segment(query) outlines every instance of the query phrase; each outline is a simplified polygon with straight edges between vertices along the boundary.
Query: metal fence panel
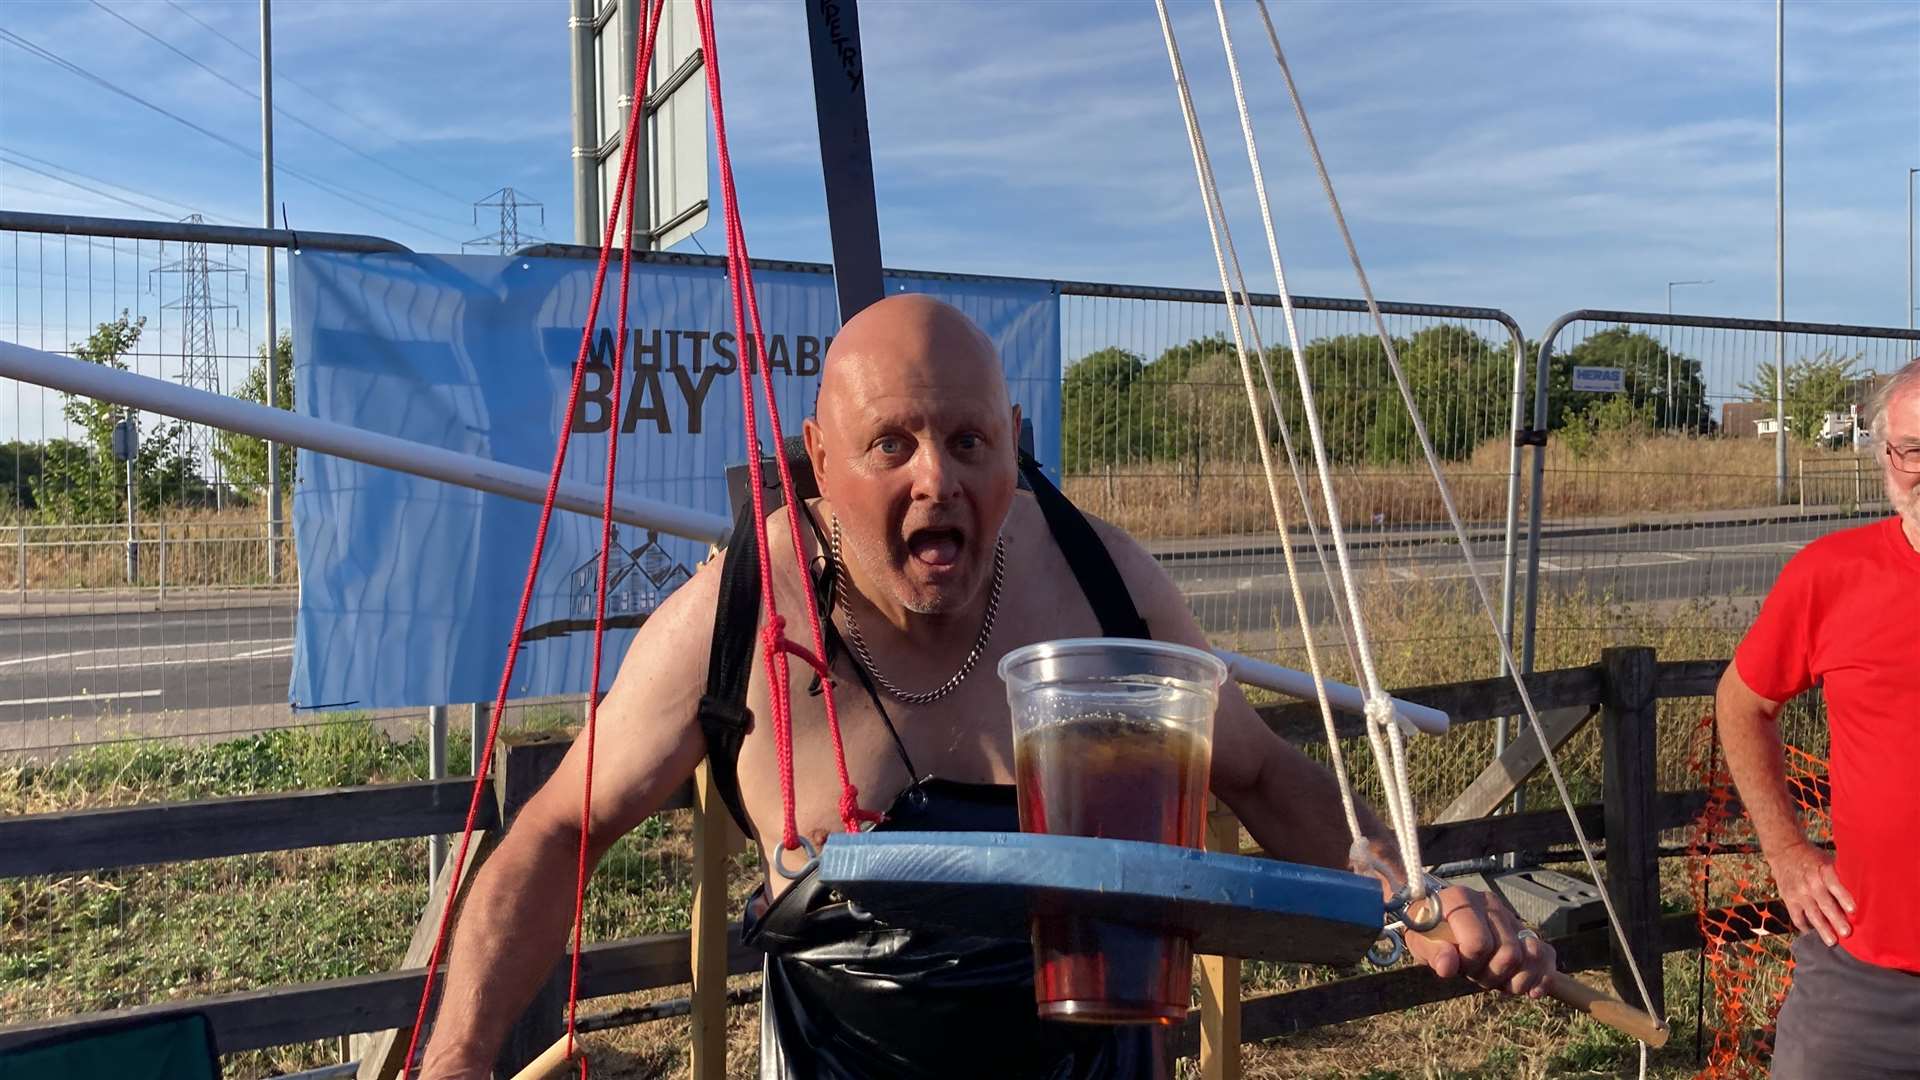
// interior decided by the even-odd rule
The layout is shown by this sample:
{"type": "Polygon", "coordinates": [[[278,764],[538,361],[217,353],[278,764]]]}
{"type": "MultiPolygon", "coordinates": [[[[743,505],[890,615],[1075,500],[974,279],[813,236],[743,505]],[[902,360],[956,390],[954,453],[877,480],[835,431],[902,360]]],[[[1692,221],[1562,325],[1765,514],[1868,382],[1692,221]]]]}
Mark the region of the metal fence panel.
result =
{"type": "MultiPolygon", "coordinates": [[[[1308,663],[1285,570],[1282,542],[1293,545],[1302,570],[1303,600],[1332,677],[1358,679],[1335,619],[1337,580],[1319,568],[1284,454],[1277,453],[1291,536],[1278,536],[1225,305],[1220,293],[1063,282],[1063,484],[1077,505],[1125,528],[1162,561],[1215,644],[1304,670],[1308,663]]],[[[1394,687],[1498,675],[1498,651],[1366,307],[1360,301],[1296,296],[1297,322],[1317,401],[1368,624],[1384,680],[1394,687]]],[[[1384,318],[1459,505],[1489,597],[1502,607],[1519,457],[1512,437],[1524,379],[1525,340],[1511,318],[1494,309],[1383,303],[1384,318]]],[[[1255,296],[1255,324],[1272,366],[1281,413],[1290,428],[1323,539],[1325,514],[1278,296],[1255,296]]],[[[1484,764],[1500,739],[1499,725],[1480,725],[1442,740],[1419,740],[1415,750],[1431,808],[1443,806],[1484,764]]],[[[1266,406],[1269,438],[1280,439],[1271,406],[1266,406]]]]}
{"type": "Polygon", "coordinates": [[[1554,322],[1543,337],[1533,376],[1535,428],[1550,429],[1545,446],[1533,452],[1524,650],[1527,664],[1549,668],[1605,644],[1655,643],[1664,659],[1727,657],[1785,561],[1807,543],[1836,530],[1865,523],[1888,513],[1879,464],[1863,456],[1867,425],[1864,409],[1876,379],[1898,369],[1920,350],[1915,330],[1631,312],[1575,311],[1554,322]],[[1778,469],[1775,371],[1784,367],[1787,469],[1778,469]]]}

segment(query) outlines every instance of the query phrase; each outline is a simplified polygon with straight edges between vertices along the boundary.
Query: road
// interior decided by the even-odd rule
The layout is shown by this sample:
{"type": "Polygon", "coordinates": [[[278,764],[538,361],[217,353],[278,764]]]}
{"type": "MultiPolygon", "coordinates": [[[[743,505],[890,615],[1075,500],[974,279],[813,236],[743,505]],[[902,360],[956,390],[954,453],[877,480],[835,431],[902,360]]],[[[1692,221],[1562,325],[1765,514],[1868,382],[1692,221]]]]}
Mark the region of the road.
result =
{"type": "MultiPolygon", "coordinates": [[[[47,745],[15,725],[111,715],[200,714],[245,707],[284,708],[292,654],[293,597],[271,598],[251,597],[197,610],[123,610],[89,615],[84,598],[53,611],[33,607],[0,619],[0,735],[17,728],[1,745],[47,745]]],[[[1814,537],[1855,522],[1826,521],[1643,530],[1548,538],[1542,549],[1543,589],[1608,592],[1621,601],[1668,601],[1762,595],[1785,558],[1814,537]]],[[[1209,633],[1223,637],[1266,637],[1295,618],[1279,552],[1231,555],[1187,551],[1165,562],[1209,633]]],[[[1469,571],[1456,545],[1436,542],[1365,546],[1354,552],[1356,574],[1365,582],[1465,582],[1469,571]]],[[[1332,620],[1327,586],[1309,551],[1301,554],[1309,610],[1317,622],[1332,620]]],[[[1476,543],[1474,556],[1496,604],[1499,598],[1501,555],[1499,542],[1476,543]]]]}

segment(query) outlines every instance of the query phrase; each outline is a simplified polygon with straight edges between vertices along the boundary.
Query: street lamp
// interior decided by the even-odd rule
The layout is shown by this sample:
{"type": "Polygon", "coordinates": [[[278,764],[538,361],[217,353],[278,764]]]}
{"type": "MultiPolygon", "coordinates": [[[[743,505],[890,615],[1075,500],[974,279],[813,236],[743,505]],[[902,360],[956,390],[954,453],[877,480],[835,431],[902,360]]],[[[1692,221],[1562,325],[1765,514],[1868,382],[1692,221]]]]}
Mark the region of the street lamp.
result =
{"type": "Polygon", "coordinates": [[[1916,174],[1920,174],[1920,168],[1910,167],[1908,171],[1907,198],[1907,283],[1906,318],[1909,330],[1915,329],[1915,257],[1914,242],[1915,224],[1914,201],[1914,179],[1916,174]]]}
{"type": "MultiPolygon", "coordinates": [[[[1671,340],[1671,330],[1669,326],[1669,340],[1667,350],[1667,385],[1664,409],[1666,417],[1662,427],[1672,427],[1674,394],[1673,359],[1671,340]]],[[[1701,286],[1713,284],[1712,279],[1699,279],[1695,280],[1670,281],[1666,283],[1667,313],[1669,317],[1673,312],[1672,303],[1673,291],[1676,286],[1701,286]]]]}

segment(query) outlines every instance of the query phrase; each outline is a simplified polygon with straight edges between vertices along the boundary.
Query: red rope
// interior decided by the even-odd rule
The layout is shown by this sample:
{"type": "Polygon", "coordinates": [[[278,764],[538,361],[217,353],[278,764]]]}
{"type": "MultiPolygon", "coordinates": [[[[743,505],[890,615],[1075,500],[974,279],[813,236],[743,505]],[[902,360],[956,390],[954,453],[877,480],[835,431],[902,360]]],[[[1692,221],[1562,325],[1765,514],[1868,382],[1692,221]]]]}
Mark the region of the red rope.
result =
{"type": "MultiPolygon", "coordinates": [[[[759,541],[758,567],[767,622],[762,638],[783,804],[783,849],[799,847],[794,786],[789,654],[819,673],[841,795],[837,810],[849,832],[881,816],[861,809],[847,767],[831,675],[825,657],[824,631],[812,577],[806,572],[794,481],[783,450],[784,436],[770,370],[763,361],[766,350],[725,132],[711,0],[695,0],[714,126],[728,244],[727,269],[736,340],[743,343],[741,390],[751,492],[759,541]],[[783,497],[789,508],[789,533],[805,601],[812,649],[787,639],[773,586],[752,372],[757,370],[765,399],[783,497]]],[[[454,867],[464,866],[489,776],[567,452],[616,229],[624,204],[627,208],[610,411],[619,416],[631,275],[634,187],[639,128],[664,0],[654,0],[638,41],[634,82],[619,175],[603,237],[567,404],[522,593],[454,867]]],[[[586,1080],[588,1064],[575,1039],[589,856],[595,738],[603,653],[618,427],[609,428],[597,585],[591,681],[585,729],[585,775],[576,874],[573,943],[568,1005],[569,1050],[586,1080]]],[[[431,1001],[459,890],[450,888],[443,906],[402,1073],[409,1077],[431,1001]]]]}
{"type": "MultiPolygon", "coordinates": [[[[475,780],[458,852],[449,867],[455,873],[465,866],[483,797],[486,793],[498,735],[524,635],[525,626],[570,441],[572,417],[577,410],[616,227],[632,178],[638,146],[638,120],[644,109],[631,109],[624,137],[621,167],[604,233],[566,407],[507,653],[492,709],[484,747],[475,770],[475,780]]],[[[402,1070],[402,1077],[410,1077],[431,1002],[460,890],[449,886],[443,905],[402,1070]]],[[[643,101],[645,68],[636,64],[635,102],[643,101]]],[[[657,26],[661,0],[657,0],[650,24],[657,26]]],[[[597,670],[601,635],[597,628],[595,640],[597,670]]],[[[619,335],[623,346],[626,336],[623,317],[619,335]]],[[[597,698],[597,680],[589,699],[597,698]]],[[[614,440],[617,427],[610,429],[609,438],[614,440]]],[[[652,54],[650,29],[647,55],[652,54]]],[[[605,549],[603,544],[602,573],[604,578],[605,549]]],[[[621,351],[616,345],[616,365],[621,351]]],[[[608,487],[614,479],[609,469],[608,487]]],[[[623,274],[623,305],[626,281],[623,274]]]]}
{"type": "Polygon", "coordinates": [[[767,671],[783,806],[783,850],[799,847],[793,777],[789,653],[800,654],[821,677],[824,704],[841,793],[838,810],[845,829],[856,832],[863,821],[878,820],[879,815],[861,810],[846,764],[833,680],[821,658],[825,656],[824,633],[811,574],[806,573],[798,500],[784,449],[784,435],[767,355],[728,146],[711,0],[694,0],[705,63],[728,246],[728,274],[737,341],[752,342],[741,362],[757,370],[765,400],[783,498],[787,507],[790,539],[805,602],[812,649],[806,654],[786,640],[772,581],[771,557],[763,496],[760,446],[751,380],[743,373],[741,388],[751,492],[761,554],[759,569],[767,623],[763,636],[763,661],[767,671]]]}

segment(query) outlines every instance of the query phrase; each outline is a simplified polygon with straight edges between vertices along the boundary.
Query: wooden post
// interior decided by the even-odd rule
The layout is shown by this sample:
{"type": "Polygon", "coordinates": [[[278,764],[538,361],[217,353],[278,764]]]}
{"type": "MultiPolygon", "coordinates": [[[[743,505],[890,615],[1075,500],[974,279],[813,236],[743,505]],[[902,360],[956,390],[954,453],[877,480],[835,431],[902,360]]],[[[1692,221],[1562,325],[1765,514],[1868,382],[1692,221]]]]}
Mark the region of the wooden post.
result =
{"type": "MultiPolygon", "coordinates": [[[[504,833],[518,813],[553,774],[572,743],[571,734],[502,734],[496,752],[495,785],[504,833]]],[[[519,1019],[510,1028],[496,1060],[495,1074],[512,1077],[564,1035],[568,979],[564,953],[519,1019]]]]}
{"type": "MultiPolygon", "coordinates": [[[[1238,1080],[1241,1074],[1241,963],[1238,959],[1218,956],[1201,956],[1199,960],[1200,980],[1200,1069],[1203,1080],[1238,1080]]],[[[1208,821],[1208,850],[1239,854],[1240,824],[1230,811],[1216,800],[1208,821]]]]}
{"type": "Polygon", "coordinates": [[[727,1037],[728,903],[727,880],[730,857],[742,847],[743,838],[713,783],[709,762],[702,761],[694,775],[693,837],[694,887],[691,916],[691,1026],[690,1080],[725,1080],[727,1073],[727,1037]]]}
{"type": "MultiPolygon", "coordinates": [[[[1655,1014],[1665,1016],[1659,932],[1659,878],[1658,847],[1653,812],[1657,781],[1657,713],[1655,651],[1645,646],[1603,649],[1602,717],[1604,821],[1608,887],[1614,897],[1631,954],[1646,981],[1655,1014]]],[[[1638,1006],[1639,997],[1622,943],[1610,940],[1612,982],[1621,999],[1638,1006]]]]}

